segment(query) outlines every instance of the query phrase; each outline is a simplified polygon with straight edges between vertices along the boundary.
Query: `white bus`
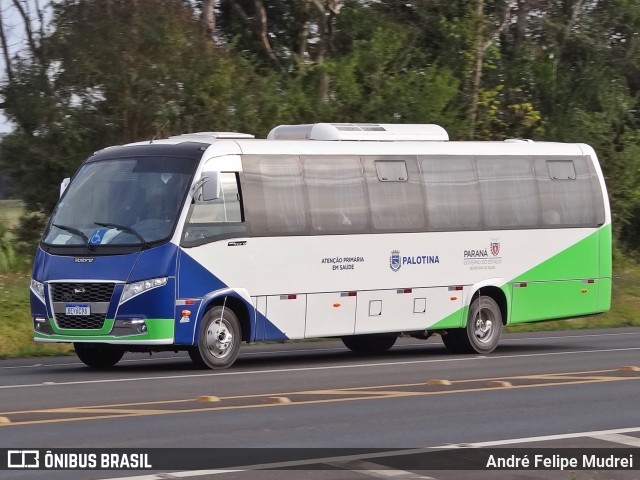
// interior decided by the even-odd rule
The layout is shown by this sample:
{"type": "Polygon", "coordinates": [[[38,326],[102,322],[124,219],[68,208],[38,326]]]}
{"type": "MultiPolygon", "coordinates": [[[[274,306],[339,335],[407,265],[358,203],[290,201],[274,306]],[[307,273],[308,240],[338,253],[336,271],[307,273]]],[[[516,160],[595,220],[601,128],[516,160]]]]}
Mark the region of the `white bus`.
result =
{"type": "Polygon", "coordinates": [[[73,342],[79,358],[90,367],[113,367],[126,351],[186,350],[197,365],[221,369],[234,363],[242,342],[279,341],[338,336],[351,351],[384,352],[403,334],[423,339],[437,332],[452,353],[489,353],[496,348],[504,325],[581,316],[609,310],[611,295],[611,216],[603,176],[594,151],[587,145],[508,140],[501,142],[455,142],[437,125],[319,124],[274,127],[266,140],[239,133],[197,133],[100,150],[84,162],[64,190],[36,253],[31,283],[31,306],[36,342],[73,342]]]}

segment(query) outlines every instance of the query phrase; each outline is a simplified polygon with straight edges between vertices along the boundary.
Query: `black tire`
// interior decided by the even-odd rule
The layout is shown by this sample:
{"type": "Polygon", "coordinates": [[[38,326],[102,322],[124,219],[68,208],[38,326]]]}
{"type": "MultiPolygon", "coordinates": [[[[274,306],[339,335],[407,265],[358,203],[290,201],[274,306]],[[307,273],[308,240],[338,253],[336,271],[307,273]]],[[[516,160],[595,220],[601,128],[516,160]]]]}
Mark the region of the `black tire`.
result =
{"type": "Polygon", "coordinates": [[[188,351],[189,355],[196,366],[200,368],[221,369],[227,368],[233,364],[239,353],[242,337],[240,324],[234,312],[229,307],[215,306],[205,314],[200,327],[197,346],[191,347],[188,351]]]}
{"type": "Polygon", "coordinates": [[[448,330],[446,334],[442,335],[442,339],[445,346],[449,352],[457,354],[461,353],[468,354],[487,354],[492,352],[497,346],[499,342],[502,330],[503,322],[502,311],[494,299],[487,296],[480,296],[473,301],[469,309],[467,324],[465,328],[448,330]]]}
{"type": "Polygon", "coordinates": [[[123,348],[116,346],[104,344],[83,343],[77,342],[73,344],[75,351],[80,360],[87,366],[98,369],[106,369],[115,366],[121,359],[125,353],[123,348]]]}
{"type": "Polygon", "coordinates": [[[452,329],[440,334],[442,339],[442,340],[448,352],[454,354],[458,354],[465,353],[463,348],[460,344],[459,338],[461,334],[466,335],[465,329],[452,329]]]}
{"type": "Polygon", "coordinates": [[[368,334],[366,335],[355,335],[342,337],[342,340],[345,346],[351,350],[360,353],[384,353],[393,347],[399,335],[391,334],[368,334]]]}

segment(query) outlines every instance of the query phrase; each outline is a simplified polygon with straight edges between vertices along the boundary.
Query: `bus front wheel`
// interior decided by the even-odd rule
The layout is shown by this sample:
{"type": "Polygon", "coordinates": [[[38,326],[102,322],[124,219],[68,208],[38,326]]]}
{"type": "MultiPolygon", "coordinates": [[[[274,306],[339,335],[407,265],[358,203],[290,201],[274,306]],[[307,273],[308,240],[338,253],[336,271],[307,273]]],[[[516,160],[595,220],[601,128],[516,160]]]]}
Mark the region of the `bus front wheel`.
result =
{"type": "Polygon", "coordinates": [[[231,366],[238,356],[242,338],[240,324],[234,312],[229,307],[217,306],[208,311],[203,318],[199,334],[198,345],[189,349],[189,354],[195,365],[201,368],[221,369],[231,366]]]}
{"type": "Polygon", "coordinates": [[[86,365],[93,368],[102,369],[113,367],[115,365],[120,361],[124,354],[124,349],[119,347],[110,345],[75,342],[74,347],[75,351],[80,360],[86,365]]]}
{"type": "Polygon", "coordinates": [[[370,334],[368,335],[355,335],[342,337],[342,341],[346,347],[353,351],[361,353],[384,353],[393,347],[398,337],[397,335],[370,334]]]}
{"type": "Polygon", "coordinates": [[[454,353],[459,353],[486,354],[492,352],[497,346],[499,342],[502,330],[503,321],[501,309],[493,298],[485,296],[475,298],[470,307],[466,328],[455,329],[450,330],[442,336],[443,343],[449,352],[454,353]]]}

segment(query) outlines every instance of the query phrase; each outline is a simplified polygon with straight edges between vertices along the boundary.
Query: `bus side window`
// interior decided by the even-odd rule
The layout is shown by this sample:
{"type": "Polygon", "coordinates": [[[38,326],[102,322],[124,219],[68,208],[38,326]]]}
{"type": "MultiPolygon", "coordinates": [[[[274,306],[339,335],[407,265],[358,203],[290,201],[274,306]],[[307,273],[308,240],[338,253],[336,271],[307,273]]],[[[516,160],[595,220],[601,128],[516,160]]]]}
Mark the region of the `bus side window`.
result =
{"type": "Polygon", "coordinates": [[[238,182],[238,177],[236,173],[226,172],[221,174],[222,186],[222,194],[220,198],[205,202],[197,202],[191,206],[187,220],[183,240],[188,243],[193,241],[197,242],[222,235],[230,235],[236,233],[242,233],[246,231],[246,226],[242,223],[243,219],[238,182]]]}
{"type": "Polygon", "coordinates": [[[478,180],[472,158],[468,157],[450,157],[420,157],[420,164],[423,182],[426,192],[426,203],[430,230],[461,230],[482,229],[482,210],[481,206],[478,180]]]}
{"type": "Polygon", "coordinates": [[[424,203],[420,186],[419,173],[415,158],[402,158],[362,157],[362,162],[364,166],[372,218],[372,224],[374,231],[388,232],[397,230],[404,231],[423,231],[425,227],[424,203]]]}
{"type": "Polygon", "coordinates": [[[205,202],[195,203],[190,219],[190,223],[210,223],[233,222],[242,222],[239,198],[239,192],[238,185],[235,173],[221,173],[222,185],[222,194],[220,198],[205,202]]]}
{"type": "Polygon", "coordinates": [[[298,157],[291,155],[269,156],[247,155],[243,157],[244,197],[252,232],[259,235],[288,234],[301,233],[307,230],[307,211],[304,192],[304,183],[301,164],[298,157]]]}
{"type": "Polygon", "coordinates": [[[480,185],[480,190],[484,212],[484,219],[486,228],[517,227],[535,227],[540,225],[539,203],[536,183],[530,159],[526,157],[489,157],[477,156],[476,163],[480,185]]]}
{"type": "Polygon", "coordinates": [[[597,199],[593,187],[595,182],[589,169],[589,163],[586,157],[567,160],[543,159],[537,159],[535,163],[536,177],[540,194],[543,226],[551,227],[592,226],[596,223],[596,212],[595,203],[597,199]]]}
{"type": "Polygon", "coordinates": [[[303,171],[308,195],[312,230],[318,233],[356,233],[369,231],[369,211],[366,199],[362,166],[359,157],[309,156],[303,158],[303,171]]]}

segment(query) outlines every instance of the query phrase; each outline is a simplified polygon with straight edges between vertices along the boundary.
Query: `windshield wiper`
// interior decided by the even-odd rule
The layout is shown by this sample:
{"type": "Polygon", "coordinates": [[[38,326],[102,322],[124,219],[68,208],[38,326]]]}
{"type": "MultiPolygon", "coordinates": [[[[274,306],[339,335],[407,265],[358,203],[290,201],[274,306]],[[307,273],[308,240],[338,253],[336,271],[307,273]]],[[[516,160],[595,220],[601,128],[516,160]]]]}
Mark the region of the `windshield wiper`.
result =
{"type": "Polygon", "coordinates": [[[114,223],[106,222],[96,222],[92,222],[96,225],[107,228],[111,228],[119,230],[132,235],[136,237],[140,242],[142,246],[146,249],[150,248],[150,245],[136,230],[129,226],[114,223]]]}
{"type": "Polygon", "coordinates": [[[94,246],[89,244],[89,239],[85,233],[78,229],[69,226],[52,223],[51,225],[55,227],[73,234],[79,236],[82,240],[86,247],[93,251],[94,246]]]}

